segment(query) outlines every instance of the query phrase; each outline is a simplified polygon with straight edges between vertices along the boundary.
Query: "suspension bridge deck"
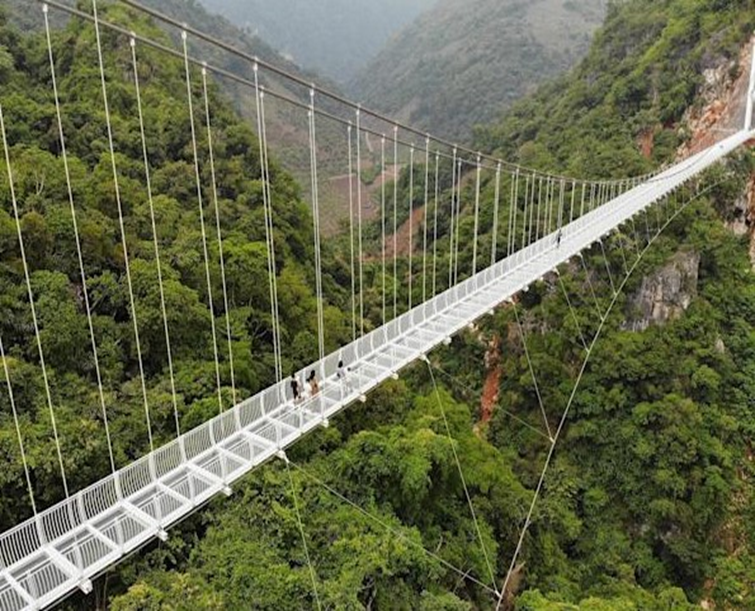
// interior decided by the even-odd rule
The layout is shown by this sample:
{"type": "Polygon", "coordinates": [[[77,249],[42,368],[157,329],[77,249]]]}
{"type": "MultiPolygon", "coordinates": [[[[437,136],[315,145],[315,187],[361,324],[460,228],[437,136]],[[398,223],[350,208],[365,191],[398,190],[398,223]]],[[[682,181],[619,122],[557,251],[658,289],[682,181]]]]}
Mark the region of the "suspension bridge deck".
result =
{"type": "Polygon", "coordinates": [[[560,242],[554,233],[544,237],[305,369],[317,371],[322,382],[320,393],[295,405],[286,379],[51,508],[0,536],[0,610],[7,611],[44,608],[78,589],[91,590],[90,580],[151,540],[166,537],[166,530],[219,493],[230,494],[233,482],[282,451],[366,393],[559,265],[577,254],[749,140],[755,133],[743,131],[680,163],[563,227],[560,242]],[[337,362],[342,359],[349,368],[345,381],[336,378],[337,362]]]}

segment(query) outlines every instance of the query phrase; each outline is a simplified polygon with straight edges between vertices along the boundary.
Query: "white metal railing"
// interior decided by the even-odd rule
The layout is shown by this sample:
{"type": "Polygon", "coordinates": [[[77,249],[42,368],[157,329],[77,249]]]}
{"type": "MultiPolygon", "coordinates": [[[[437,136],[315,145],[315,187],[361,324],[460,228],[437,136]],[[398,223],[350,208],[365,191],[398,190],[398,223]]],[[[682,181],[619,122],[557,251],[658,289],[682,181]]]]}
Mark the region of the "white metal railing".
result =
{"type": "Polygon", "coordinates": [[[90,591],[92,578],[156,536],[164,538],[166,529],[220,492],[230,493],[230,485],[256,466],[265,462],[389,377],[543,275],[587,247],[744,143],[754,134],[742,132],[673,167],[563,227],[560,244],[556,244],[555,234],[548,235],[471,277],[297,373],[299,380],[304,372],[314,370],[323,382],[320,394],[294,405],[287,380],[281,381],[62,502],[0,535],[0,611],[14,611],[47,607],[77,588],[90,591]],[[350,368],[346,382],[336,380],[337,362],[342,359],[350,368]]]}

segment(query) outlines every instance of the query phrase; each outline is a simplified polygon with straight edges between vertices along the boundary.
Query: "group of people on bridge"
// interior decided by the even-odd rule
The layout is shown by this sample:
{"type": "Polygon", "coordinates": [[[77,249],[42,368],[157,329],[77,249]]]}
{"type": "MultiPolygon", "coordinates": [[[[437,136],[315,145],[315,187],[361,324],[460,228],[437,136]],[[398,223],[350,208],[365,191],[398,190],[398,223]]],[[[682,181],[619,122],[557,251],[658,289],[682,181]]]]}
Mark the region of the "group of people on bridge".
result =
{"type": "MultiPolygon", "coordinates": [[[[294,403],[298,403],[309,398],[313,397],[319,393],[319,382],[315,370],[311,370],[309,376],[307,376],[305,383],[301,383],[295,372],[291,374],[290,382],[294,403]]],[[[344,365],[343,360],[339,360],[336,373],[336,377],[341,387],[341,394],[343,397],[343,387],[346,381],[346,374],[347,370],[344,365]]]]}

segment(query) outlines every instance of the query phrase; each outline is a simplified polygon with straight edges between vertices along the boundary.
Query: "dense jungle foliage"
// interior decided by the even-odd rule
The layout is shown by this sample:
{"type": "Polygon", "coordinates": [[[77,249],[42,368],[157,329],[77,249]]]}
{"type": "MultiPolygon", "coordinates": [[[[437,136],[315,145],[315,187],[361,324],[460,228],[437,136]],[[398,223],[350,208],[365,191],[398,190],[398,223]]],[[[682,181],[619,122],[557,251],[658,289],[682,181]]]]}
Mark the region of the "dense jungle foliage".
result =
{"type": "MultiPolygon", "coordinates": [[[[90,341],[51,86],[44,36],[22,36],[5,26],[0,33],[2,102],[31,280],[71,488],[75,490],[107,472],[107,455],[90,341]]],[[[142,453],[147,443],[134,332],[132,327],[123,246],[109,152],[93,27],[73,20],[64,31],[54,33],[65,133],[89,296],[118,466],[142,453]]],[[[210,316],[183,65],[140,47],[141,84],[159,245],[182,429],[195,425],[218,411],[218,402],[211,399],[215,383],[210,316]]],[[[210,102],[219,187],[218,200],[229,300],[229,312],[238,393],[244,397],[268,385],[272,377],[269,290],[257,138],[212,90],[210,102]]],[[[122,72],[123,78],[109,80],[108,86],[127,246],[153,427],[157,441],[175,436],[155,257],[128,40],[104,32],[109,73],[122,72]]],[[[0,322],[40,505],[45,506],[62,495],[55,453],[50,451],[51,424],[45,400],[12,207],[5,161],[0,182],[0,310],[0,322]]],[[[316,354],[314,303],[312,289],[312,220],[293,179],[272,165],[272,195],[276,201],[275,236],[286,370],[312,361],[316,354]]],[[[200,77],[196,71],[193,82],[210,259],[212,301],[220,337],[225,408],[232,399],[216,233],[200,77]]],[[[0,520],[3,530],[28,512],[20,469],[3,469],[0,520]]],[[[18,459],[7,394],[2,393],[3,453],[14,464],[18,459]]],[[[329,307],[326,312],[331,350],[345,339],[341,309],[329,307]]],[[[340,292],[329,276],[326,280],[336,301],[340,292]]],[[[113,6],[107,16],[118,20],[121,9],[113,6]]]]}
{"type": "MultiPolygon", "coordinates": [[[[172,531],[170,536],[97,581],[96,596],[70,599],[68,608],[153,609],[316,609],[307,555],[311,560],[324,609],[493,609],[494,596],[481,584],[492,584],[446,429],[447,418],[498,588],[502,584],[549,445],[532,427],[543,426],[524,349],[509,305],[431,356],[432,365],[417,364],[291,450],[291,464],[271,463],[238,483],[232,499],[218,499],[172,531]],[[481,423],[476,407],[483,383],[485,348],[493,336],[501,338],[500,400],[489,424],[481,423]]],[[[703,597],[725,610],[755,607],[755,507],[751,440],[755,430],[755,283],[744,243],[721,223],[753,169],[752,155],[744,154],[706,178],[705,192],[676,219],[641,263],[611,310],[573,400],[572,409],[522,550],[507,606],[534,611],[585,609],[691,610],[703,597]],[[680,251],[700,255],[697,294],[684,316],[641,332],[627,330],[633,296],[649,276],[680,251]]],[[[673,76],[700,52],[733,56],[752,30],[753,14],[746,2],[634,1],[615,6],[584,67],[604,57],[596,78],[563,81],[564,96],[536,98],[484,137],[487,146],[578,174],[622,175],[670,159],[677,141],[658,147],[653,161],[640,157],[629,118],[650,108],[669,129],[694,98],[696,80],[679,95],[673,76]],[[667,38],[654,59],[662,76],[652,94],[627,109],[612,102],[609,86],[667,38]],[[574,87],[595,97],[594,118],[563,125],[561,145],[550,121],[574,87]],[[643,46],[613,44],[628,25],[651,15],[661,24],[644,32],[643,46]],[[695,51],[670,58],[664,50],[685,43],[695,51]],[[583,160],[571,166],[570,148],[583,160]]],[[[107,458],[50,89],[44,40],[0,29],[0,98],[8,129],[24,234],[60,430],[74,490],[107,471],[107,458]]],[[[55,36],[67,133],[89,286],[119,465],[144,451],[146,442],[122,251],[91,28],[74,23],[55,36]]],[[[183,426],[188,427],[215,413],[217,404],[197,202],[182,68],[140,49],[161,248],[183,426]]],[[[239,394],[248,395],[271,380],[269,317],[259,167],[255,137],[212,92],[223,242],[232,301],[230,310],[239,394]]],[[[109,83],[130,258],[147,367],[148,395],[159,440],[172,436],[172,412],[151,231],[126,41],[106,35],[111,60],[109,83]]],[[[613,299],[602,253],[598,247],[584,254],[591,274],[565,265],[561,275],[581,316],[578,330],[554,278],[546,278],[521,297],[518,307],[549,420],[555,427],[583,362],[579,331],[591,336],[602,323],[587,301],[589,283],[604,309],[613,299]]],[[[62,495],[40,377],[4,164],[0,166],[0,321],[39,503],[45,506],[62,495]]],[[[279,169],[273,173],[286,368],[312,360],[315,347],[310,216],[293,181],[279,169]]],[[[6,395],[0,391],[1,529],[30,514],[6,395]]],[[[326,251],[329,349],[348,338],[348,271],[339,252],[326,251]]],[[[371,261],[367,309],[374,325],[379,319],[377,277],[371,261]]],[[[217,269],[213,263],[213,295],[219,330],[226,328],[217,269]]],[[[609,270],[622,268],[616,241],[607,244],[609,270]]],[[[463,260],[468,261],[472,219],[463,220],[463,260]]],[[[224,401],[230,404],[229,369],[223,352],[224,401]]],[[[443,222],[439,247],[445,253],[448,221],[443,222]]],[[[631,252],[636,234],[618,236],[631,252]]],[[[211,228],[215,219],[208,201],[204,213],[211,228]]],[[[492,184],[485,184],[484,199],[490,209],[492,184]]],[[[683,203],[696,192],[690,188],[676,200],[683,203]]],[[[211,239],[212,260],[217,262],[217,242],[211,239]]],[[[676,132],[658,133],[660,143],[676,132]]]]}

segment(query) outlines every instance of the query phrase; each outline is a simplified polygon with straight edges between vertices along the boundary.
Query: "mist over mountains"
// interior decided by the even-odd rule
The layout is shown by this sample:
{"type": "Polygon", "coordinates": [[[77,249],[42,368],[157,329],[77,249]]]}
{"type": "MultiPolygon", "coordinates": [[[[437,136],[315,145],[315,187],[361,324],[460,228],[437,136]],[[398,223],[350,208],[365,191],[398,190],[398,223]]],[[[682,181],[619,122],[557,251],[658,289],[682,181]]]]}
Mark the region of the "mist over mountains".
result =
{"type": "Polygon", "coordinates": [[[342,84],[353,78],[386,43],[389,38],[425,10],[436,4],[437,0],[324,0],[201,0],[208,10],[221,13],[237,25],[257,34],[291,59],[306,68],[314,69],[342,84]]]}

